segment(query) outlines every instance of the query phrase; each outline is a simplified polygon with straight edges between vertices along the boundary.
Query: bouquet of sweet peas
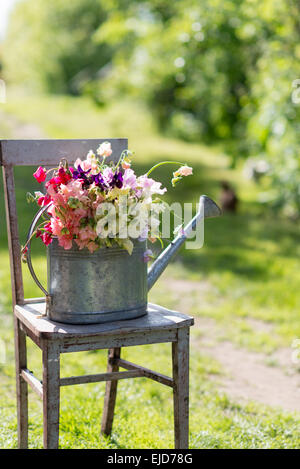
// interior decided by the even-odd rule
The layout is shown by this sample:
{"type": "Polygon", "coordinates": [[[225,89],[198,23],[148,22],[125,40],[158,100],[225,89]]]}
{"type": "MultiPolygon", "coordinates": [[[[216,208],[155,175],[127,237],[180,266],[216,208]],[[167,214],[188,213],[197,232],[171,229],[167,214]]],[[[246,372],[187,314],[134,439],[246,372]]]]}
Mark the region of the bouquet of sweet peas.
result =
{"type": "MultiPolygon", "coordinates": [[[[161,162],[152,167],[147,174],[137,176],[131,166],[131,154],[128,150],[122,153],[117,163],[107,161],[112,153],[110,142],[104,142],[99,147],[96,152],[90,151],[84,160],[77,159],[73,166],[69,166],[68,161],[64,159],[60,163],[58,168],[47,170],[40,166],[33,175],[39,183],[45,182],[46,193],[36,192],[31,198],[35,199],[40,207],[44,207],[49,217],[41,223],[35,232],[36,237],[40,237],[45,245],[49,245],[55,236],[63,249],[71,249],[74,243],[80,249],[87,248],[91,253],[102,247],[118,246],[127,250],[130,255],[133,248],[133,237],[143,241],[148,238],[153,242],[159,238],[159,217],[149,218],[151,211],[157,214],[163,206],[159,197],[165,193],[167,189],[162,187],[161,183],[149,177],[150,173],[156,168],[162,164],[178,162],[161,162]]],[[[172,182],[173,186],[184,176],[192,174],[192,168],[186,165],[181,164],[178,170],[174,172],[172,182]]],[[[27,252],[25,246],[22,252],[27,252]]]]}

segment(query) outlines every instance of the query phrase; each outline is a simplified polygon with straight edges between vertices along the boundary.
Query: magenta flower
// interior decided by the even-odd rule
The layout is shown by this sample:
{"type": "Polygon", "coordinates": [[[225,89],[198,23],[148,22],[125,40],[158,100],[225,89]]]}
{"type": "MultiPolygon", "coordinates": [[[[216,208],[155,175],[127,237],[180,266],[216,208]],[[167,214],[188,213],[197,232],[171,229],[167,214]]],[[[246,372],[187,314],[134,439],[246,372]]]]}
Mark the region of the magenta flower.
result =
{"type": "Polygon", "coordinates": [[[41,183],[45,181],[46,177],[46,169],[40,166],[33,175],[38,182],[41,183]]]}

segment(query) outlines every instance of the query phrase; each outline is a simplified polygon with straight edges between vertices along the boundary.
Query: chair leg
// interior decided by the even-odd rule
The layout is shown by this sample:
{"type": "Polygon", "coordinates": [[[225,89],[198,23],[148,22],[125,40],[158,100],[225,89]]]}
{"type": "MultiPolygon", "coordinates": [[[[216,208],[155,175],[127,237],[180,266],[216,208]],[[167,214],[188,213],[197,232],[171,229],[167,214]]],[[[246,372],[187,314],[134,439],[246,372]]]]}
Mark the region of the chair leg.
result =
{"type": "MultiPolygon", "coordinates": [[[[113,422],[115,405],[116,401],[118,380],[112,381],[106,381],[106,389],[105,393],[104,406],[102,418],[101,433],[107,435],[111,434],[113,422]]],[[[121,358],[120,357],[121,348],[113,348],[108,350],[108,357],[107,372],[117,372],[119,369],[119,365],[111,363],[112,358],[113,359],[121,358]]]]}
{"type": "Polygon", "coordinates": [[[174,422],[175,444],[175,449],[188,449],[189,443],[189,328],[180,328],[178,331],[178,341],[172,343],[173,378],[174,382],[173,396],[174,400],[174,422]]]}
{"type": "Polygon", "coordinates": [[[23,379],[20,374],[22,368],[27,368],[26,334],[21,330],[19,321],[15,316],[14,320],[15,324],[15,349],[16,371],[16,382],[17,404],[18,435],[18,448],[23,449],[28,448],[28,385],[23,379]]]}
{"type": "Polygon", "coordinates": [[[60,393],[60,356],[59,345],[55,342],[46,342],[43,346],[43,409],[44,431],[44,449],[57,449],[59,441],[59,415],[60,393]]]}

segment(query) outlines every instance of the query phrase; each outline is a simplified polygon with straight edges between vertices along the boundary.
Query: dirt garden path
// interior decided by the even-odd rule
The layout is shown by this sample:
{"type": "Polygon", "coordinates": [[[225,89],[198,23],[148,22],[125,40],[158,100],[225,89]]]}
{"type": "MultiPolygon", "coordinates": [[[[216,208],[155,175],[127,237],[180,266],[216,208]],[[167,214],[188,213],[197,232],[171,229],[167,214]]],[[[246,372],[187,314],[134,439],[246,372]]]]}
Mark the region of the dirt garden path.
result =
{"type": "MultiPolygon", "coordinates": [[[[256,353],[236,346],[231,342],[222,340],[222,332],[219,325],[212,319],[198,316],[195,320],[195,329],[201,332],[201,334],[192,334],[192,347],[197,347],[198,351],[212,358],[220,363],[223,373],[216,378],[219,390],[224,392],[229,396],[241,402],[250,401],[256,401],[263,404],[281,408],[287,411],[300,411],[300,379],[299,366],[292,363],[292,348],[281,348],[269,356],[262,353],[256,353]]],[[[199,284],[195,282],[168,279],[168,288],[175,293],[184,292],[185,299],[180,306],[180,310],[188,314],[190,309],[186,300],[195,289],[199,290],[199,284]]],[[[249,318],[249,322],[256,330],[271,333],[273,328],[271,324],[249,318]]]]}

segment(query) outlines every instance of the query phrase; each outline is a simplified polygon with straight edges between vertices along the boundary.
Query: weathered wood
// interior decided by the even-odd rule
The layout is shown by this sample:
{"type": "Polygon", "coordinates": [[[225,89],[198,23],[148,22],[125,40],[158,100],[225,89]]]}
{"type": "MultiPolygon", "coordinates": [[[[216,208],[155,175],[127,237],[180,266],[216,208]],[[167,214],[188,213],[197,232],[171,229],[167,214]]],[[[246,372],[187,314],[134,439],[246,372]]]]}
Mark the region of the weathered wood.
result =
{"type": "Polygon", "coordinates": [[[34,298],[24,299],[24,305],[29,304],[41,303],[45,302],[45,297],[37,297],[39,298],[34,298]]]}
{"type": "Polygon", "coordinates": [[[124,336],[125,337],[133,333],[146,333],[165,330],[173,330],[193,324],[193,318],[178,312],[169,310],[160,306],[152,304],[148,304],[148,313],[144,316],[133,320],[115,321],[101,324],[81,325],[64,324],[52,321],[45,317],[39,317],[45,313],[45,301],[38,303],[34,303],[15,306],[15,313],[29,329],[33,331],[35,335],[45,339],[49,338],[54,339],[71,339],[71,341],[87,337],[89,340],[94,337],[124,336]]]}
{"type": "Polygon", "coordinates": [[[8,243],[10,263],[11,280],[12,290],[12,296],[13,306],[23,303],[24,299],[22,272],[20,246],[18,228],[18,222],[15,192],[14,177],[13,166],[3,167],[3,179],[5,200],[6,216],[7,225],[8,243]]]}
{"type": "MultiPolygon", "coordinates": [[[[118,381],[110,381],[106,383],[106,386],[103,411],[102,419],[101,428],[101,433],[107,435],[111,434],[113,422],[115,405],[116,403],[117,389],[118,381]]],[[[110,348],[108,354],[107,373],[119,372],[119,367],[117,363],[112,363],[112,360],[116,360],[120,359],[121,348],[110,348]]]]}
{"type": "Polygon", "coordinates": [[[54,341],[43,343],[43,409],[44,431],[44,449],[57,449],[59,441],[59,416],[60,394],[60,362],[59,345],[54,341]]]}
{"type": "Polygon", "coordinates": [[[28,387],[26,382],[21,377],[21,370],[27,367],[26,334],[21,330],[19,321],[15,316],[14,320],[15,348],[16,376],[16,383],[17,405],[18,433],[18,446],[20,449],[24,449],[28,447],[28,387]]]}
{"type": "Polygon", "coordinates": [[[135,370],[136,371],[119,372],[105,373],[89,375],[71,377],[61,378],[60,381],[60,386],[66,386],[82,384],[93,383],[107,381],[111,381],[123,379],[133,378],[140,377],[144,376],[141,371],[135,370]]]}
{"type": "Polygon", "coordinates": [[[176,341],[177,334],[176,330],[162,330],[160,333],[159,331],[144,333],[132,333],[127,336],[123,335],[119,335],[104,337],[101,336],[97,338],[93,337],[89,340],[87,338],[71,339],[66,339],[61,341],[60,349],[61,353],[68,353],[75,352],[96,350],[112,348],[135,346],[176,341]]]}
{"type": "Polygon", "coordinates": [[[31,387],[38,395],[41,399],[43,396],[43,387],[42,382],[38,380],[30,370],[26,369],[22,369],[21,372],[21,376],[31,387]]]}
{"type": "Polygon", "coordinates": [[[189,444],[189,328],[178,329],[178,340],[179,341],[172,343],[172,355],[173,371],[174,389],[173,393],[174,405],[174,423],[175,445],[175,449],[187,449],[189,444]]]}
{"type": "Polygon", "coordinates": [[[20,166],[36,165],[40,166],[55,166],[63,158],[67,158],[72,164],[77,158],[84,159],[89,150],[95,151],[99,145],[105,141],[109,141],[113,150],[112,159],[117,160],[124,149],[128,149],[128,139],[120,138],[122,139],[95,139],[49,140],[45,139],[39,140],[1,140],[0,142],[2,153],[2,164],[5,166],[9,165],[20,166]]]}
{"type": "Polygon", "coordinates": [[[132,370],[139,370],[142,375],[143,376],[170,387],[173,387],[173,379],[167,376],[157,372],[155,372],[149,369],[122,359],[114,359],[113,358],[112,363],[118,363],[120,367],[125,369],[132,370]]]}
{"type": "MultiPolygon", "coordinates": [[[[28,328],[25,324],[20,321],[20,327],[23,332],[40,348],[41,348],[42,339],[36,335],[35,335],[33,331],[28,328]]],[[[17,318],[17,315],[14,316],[17,318]]]]}

